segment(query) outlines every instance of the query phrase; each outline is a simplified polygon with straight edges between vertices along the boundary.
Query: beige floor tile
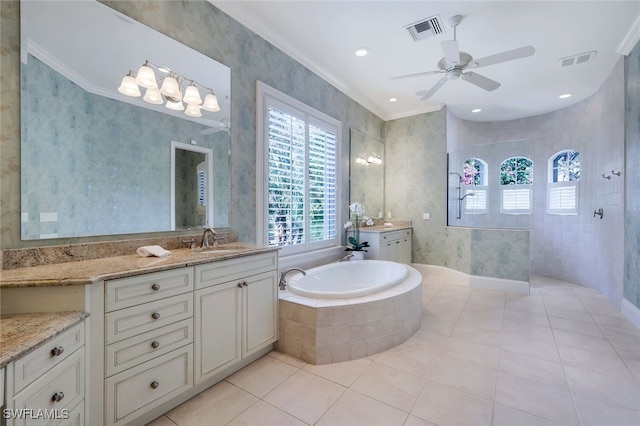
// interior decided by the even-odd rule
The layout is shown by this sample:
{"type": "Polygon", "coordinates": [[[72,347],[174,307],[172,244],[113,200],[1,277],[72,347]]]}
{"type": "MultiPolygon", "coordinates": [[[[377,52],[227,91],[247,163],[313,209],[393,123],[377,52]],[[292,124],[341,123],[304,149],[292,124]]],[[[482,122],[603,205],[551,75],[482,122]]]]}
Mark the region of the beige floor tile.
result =
{"type": "Polygon", "coordinates": [[[460,390],[468,392],[486,399],[494,399],[496,380],[496,370],[487,368],[469,362],[460,360],[453,358],[445,358],[438,362],[431,372],[428,377],[429,380],[450,386],[460,390]]]}
{"type": "Polygon", "coordinates": [[[556,344],[605,354],[615,354],[616,352],[611,343],[605,338],[593,336],[556,329],[554,333],[556,344]]]}
{"type": "Polygon", "coordinates": [[[634,379],[622,379],[568,366],[564,367],[570,389],[573,393],[602,401],[609,404],[625,407],[633,410],[638,409],[638,405],[640,400],[640,383],[634,379]]]}
{"type": "Polygon", "coordinates": [[[600,426],[604,425],[627,426],[635,426],[640,425],[640,404],[636,410],[611,405],[601,401],[578,395],[573,397],[582,426],[600,426]]]}
{"type": "Polygon", "coordinates": [[[419,348],[424,351],[437,352],[441,351],[445,347],[449,337],[439,334],[426,331],[419,329],[416,333],[405,342],[405,344],[419,348]]]}
{"type": "Polygon", "coordinates": [[[536,340],[531,340],[516,334],[508,334],[504,333],[502,337],[501,344],[501,349],[522,354],[531,356],[556,362],[560,362],[560,358],[555,344],[548,342],[536,340]]]}
{"type": "Polygon", "coordinates": [[[565,377],[563,368],[561,363],[547,360],[531,356],[509,351],[502,351],[499,369],[500,372],[523,378],[532,381],[563,389],[568,389],[568,385],[565,377]]]}
{"type": "Polygon", "coordinates": [[[446,336],[450,335],[456,323],[455,321],[442,319],[442,318],[426,316],[423,315],[422,321],[420,329],[424,331],[438,334],[446,336]]]}
{"type": "Polygon", "coordinates": [[[560,424],[544,418],[501,404],[495,403],[494,414],[492,426],[561,426],[560,424]]]}
{"type": "Polygon", "coordinates": [[[263,399],[267,402],[301,420],[309,424],[314,424],[325,412],[342,394],[346,388],[335,383],[310,373],[303,370],[300,370],[294,374],[266,395],[263,399]]]}
{"type": "Polygon", "coordinates": [[[591,315],[595,322],[599,325],[603,326],[607,326],[634,330],[638,329],[625,317],[621,315],[619,316],[614,316],[592,313],[591,315]]]}
{"type": "Polygon", "coordinates": [[[423,318],[436,318],[449,321],[457,321],[461,314],[461,310],[456,310],[444,307],[437,306],[431,303],[423,308],[423,318]]]}
{"type": "Polygon", "coordinates": [[[248,393],[225,381],[223,381],[199,394],[181,405],[168,412],[166,416],[175,423],[181,426],[205,426],[224,425],[255,403],[258,399],[248,393]]]}
{"type": "Polygon", "coordinates": [[[230,422],[226,426],[254,426],[258,425],[263,426],[305,426],[305,423],[277,408],[263,401],[259,401],[230,422]]]}
{"type": "Polygon", "coordinates": [[[578,425],[579,423],[569,391],[531,381],[518,377],[503,373],[499,373],[496,392],[496,402],[566,425],[578,425]]]}
{"type": "Polygon", "coordinates": [[[551,328],[546,326],[541,326],[516,322],[509,320],[505,320],[503,331],[504,335],[511,334],[527,339],[552,343],[556,342],[551,328]]]}
{"type": "Polygon", "coordinates": [[[350,388],[370,397],[404,411],[409,412],[425,381],[422,377],[418,377],[383,364],[373,362],[360,376],[350,388]]]}
{"type": "Polygon", "coordinates": [[[431,352],[423,351],[416,347],[405,343],[389,350],[383,352],[375,359],[374,363],[381,363],[398,369],[419,377],[426,377],[436,363],[441,357],[438,352],[431,352]]]}
{"type": "Polygon", "coordinates": [[[578,321],[593,322],[591,315],[585,310],[580,311],[571,310],[555,305],[545,307],[550,318],[551,317],[555,317],[569,319],[578,321]]]}
{"type": "Polygon", "coordinates": [[[404,424],[404,426],[438,426],[433,423],[427,421],[415,416],[411,415],[409,415],[406,420],[404,424]]]}
{"type": "Polygon", "coordinates": [[[551,317],[550,320],[552,329],[555,329],[584,334],[599,337],[605,337],[601,330],[599,326],[595,323],[590,323],[582,321],[577,321],[563,318],[551,317]]]}
{"type": "Polygon", "coordinates": [[[610,343],[615,349],[615,350],[625,361],[628,360],[636,361],[640,362],[640,345],[637,343],[624,341],[612,340],[611,339],[610,343]]]}
{"type": "Polygon", "coordinates": [[[623,378],[632,379],[633,375],[627,366],[617,354],[600,353],[569,347],[558,345],[558,349],[560,354],[561,360],[563,364],[611,376],[623,378]]]}
{"type": "Polygon", "coordinates": [[[461,360],[465,360],[484,367],[493,369],[497,369],[499,358],[499,349],[495,347],[484,345],[456,338],[450,338],[442,352],[443,356],[455,358],[461,360]]]}
{"type": "Polygon", "coordinates": [[[546,312],[543,307],[541,312],[534,312],[524,309],[517,307],[513,307],[509,306],[505,311],[504,318],[505,322],[510,321],[516,322],[522,324],[530,324],[540,326],[544,326],[549,327],[550,325],[548,315],[547,317],[546,312]]]}
{"type": "Polygon", "coordinates": [[[147,424],[146,426],[176,426],[176,423],[172,422],[170,419],[163,415],[159,417],[153,421],[147,424]]]}
{"type": "Polygon", "coordinates": [[[611,304],[608,300],[604,299],[593,299],[585,298],[581,300],[587,311],[593,314],[608,315],[616,317],[620,317],[621,315],[619,310],[611,304]]]}
{"type": "Polygon", "coordinates": [[[371,361],[367,359],[358,359],[355,360],[332,364],[318,365],[307,364],[304,368],[304,370],[339,384],[346,387],[350,387],[353,383],[371,363],[371,361]]]}
{"type": "Polygon", "coordinates": [[[628,360],[624,360],[625,363],[638,382],[640,382],[640,362],[638,361],[628,360]]]}
{"type": "Polygon", "coordinates": [[[304,367],[306,364],[306,362],[284,353],[275,350],[268,353],[267,355],[274,358],[287,363],[295,367],[300,368],[304,367]]]}
{"type": "Polygon", "coordinates": [[[318,422],[316,426],[327,426],[331,425],[348,426],[362,425],[373,426],[377,425],[384,426],[402,426],[408,414],[352,390],[347,390],[336,402],[322,417],[318,422]]]}
{"type": "Polygon", "coordinates": [[[451,333],[451,337],[453,337],[472,342],[495,347],[499,347],[501,341],[502,333],[493,329],[485,327],[481,321],[477,322],[470,321],[466,322],[459,321],[455,326],[451,333]]]}
{"type": "Polygon", "coordinates": [[[614,340],[618,340],[625,341],[633,343],[640,345],[640,330],[636,329],[621,328],[608,326],[601,326],[602,330],[608,339],[614,340]]]}
{"type": "Polygon", "coordinates": [[[265,356],[245,367],[226,379],[227,381],[244,390],[260,398],[273,389],[287,378],[296,372],[299,369],[273,357],[265,356]]]}
{"type": "Polygon", "coordinates": [[[459,425],[463,426],[490,425],[492,420],[493,401],[479,397],[457,389],[432,381],[427,381],[416,401],[412,410],[411,414],[428,421],[440,425],[459,425]]]}

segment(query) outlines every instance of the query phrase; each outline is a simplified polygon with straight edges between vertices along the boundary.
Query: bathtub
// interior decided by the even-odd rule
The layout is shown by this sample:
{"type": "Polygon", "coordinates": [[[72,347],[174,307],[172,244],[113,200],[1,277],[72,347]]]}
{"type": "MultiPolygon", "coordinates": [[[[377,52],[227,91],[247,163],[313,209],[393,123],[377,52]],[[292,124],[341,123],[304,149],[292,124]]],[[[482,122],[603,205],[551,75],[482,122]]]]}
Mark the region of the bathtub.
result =
{"type": "Polygon", "coordinates": [[[315,298],[328,299],[345,299],[364,296],[380,292],[396,285],[407,277],[408,273],[406,265],[393,262],[378,260],[360,260],[328,264],[308,270],[306,276],[299,273],[288,280],[288,287],[291,292],[298,295],[315,298]]]}
{"type": "Polygon", "coordinates": [[[279,336],[275,346],[277,350],[312,364],[319,365],[347,361],[369,356],[398,345],[409,339],[418,329],[422,322],[422,275],[414,268],[408,265],[385,261],[363,260],[328,264],[307,270],[307,275],[298,274],[290,276],[286,290],[279,290],[279,319],[278,324],[279,336]]]}

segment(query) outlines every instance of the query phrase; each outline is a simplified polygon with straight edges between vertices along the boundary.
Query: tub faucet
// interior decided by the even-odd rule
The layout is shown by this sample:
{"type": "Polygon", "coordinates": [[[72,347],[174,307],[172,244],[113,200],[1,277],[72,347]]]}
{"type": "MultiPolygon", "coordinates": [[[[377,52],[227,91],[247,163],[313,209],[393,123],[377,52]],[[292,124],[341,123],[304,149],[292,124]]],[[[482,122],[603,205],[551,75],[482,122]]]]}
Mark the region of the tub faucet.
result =
{"type": "Polygon", "coordinates": [[[349,261],[352,259],[354,255],[351,253],[345,256],[340,260],[338,261],[341,262],[345,261],[349,261]]]}
{"type": "Polygon", "coordinates": [[[210,246],[209,239],[209,234],[212,237],[214,246],[217,245],[216,236],[216,231],[212,228],[205,228],[203,234],[202,240],[200,246],[202,248],[206,248],[210,246]]]}
{"type": "Polygon", "coordinates": [[[285,290],[287,284],[286,280],[286,276],[289,272],[293,271],[297,271],[301,272],[305,277],[307,273],[303,270],[299,268],[291,268],[286,271],[281,273],[279,283],[279,289],[281,290],[285,290]]]}

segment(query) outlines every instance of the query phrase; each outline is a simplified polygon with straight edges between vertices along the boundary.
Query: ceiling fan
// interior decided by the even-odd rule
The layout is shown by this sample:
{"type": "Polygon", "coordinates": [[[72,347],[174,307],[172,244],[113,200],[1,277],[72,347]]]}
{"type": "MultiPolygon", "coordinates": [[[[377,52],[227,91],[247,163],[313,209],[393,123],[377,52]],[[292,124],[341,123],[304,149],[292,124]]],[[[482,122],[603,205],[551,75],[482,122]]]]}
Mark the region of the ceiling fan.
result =
{"type": "Polygon", "coordinates": [[[458,45],[456,38],[456,28],[463,18],[459,15],[454,15],[449,21],[454,30],[454,40],[443,40],[441,44],[444,56],[437,64],[439,70],[430,71],[393,77],[390,80],[396,80],[438,74],[446,74],[432,88],[425,92],[418,92],[422,100],[428,99],[449,80],[454,80],[460,78],[485,90],[490,91],[496,90],[501,84],[489,78],[468,70],[532,56],[535,52],[534,46],[526,46],[519,48],[506,51],[479,59],[474,59],[470,54],[460,51],[458,45]]]}

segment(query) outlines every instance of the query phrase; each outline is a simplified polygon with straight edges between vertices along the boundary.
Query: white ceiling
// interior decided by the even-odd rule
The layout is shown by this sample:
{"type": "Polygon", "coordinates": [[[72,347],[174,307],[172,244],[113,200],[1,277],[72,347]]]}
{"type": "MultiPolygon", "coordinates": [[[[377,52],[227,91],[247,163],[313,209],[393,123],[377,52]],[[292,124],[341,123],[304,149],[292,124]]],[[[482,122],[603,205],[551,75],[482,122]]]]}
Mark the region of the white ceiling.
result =
{"type": "Polygon", "coordinates": [[[549,112],[583,100],[597,91],[623,53],[628,53],[640,37],[640,1],[418,1],[224,1],[208,0],[213,4],[300,62],[371,111],[386,120],[404,117],[440,109],[444,105],[457,116],[468,120],[493,121],[519,118],[549,112]],[[452,15],[461,15],[463,19],[457,29],[457,39],[461,50],[477,59],[530,44],[536,51],[533,56],[473,70],[502,84],[497,90],[489,92],[460,79],[449,81],[428,100],[422,102],[416,93],[427,90],[442,78],[442,74],[399,80],[389,80],[394,76],[437,70],[437,63],[443,55],[440,41],[453,39],[453,31],[447,22],[452,15]],[[445,33],[415,43],[405,26],[438,14],[445,26],[445,33]],[[596,50],[595,58],[579,65],[560,67],[560,58],[596,50]],[[369,48],[369,55],[361,58],[353,54],[360,47],[369,48]],[[572,93],[572,98],[558,99],[563,93],[572,93]],[[483,108],[480,113],[471,113],[473,108],[483,108]]]}

